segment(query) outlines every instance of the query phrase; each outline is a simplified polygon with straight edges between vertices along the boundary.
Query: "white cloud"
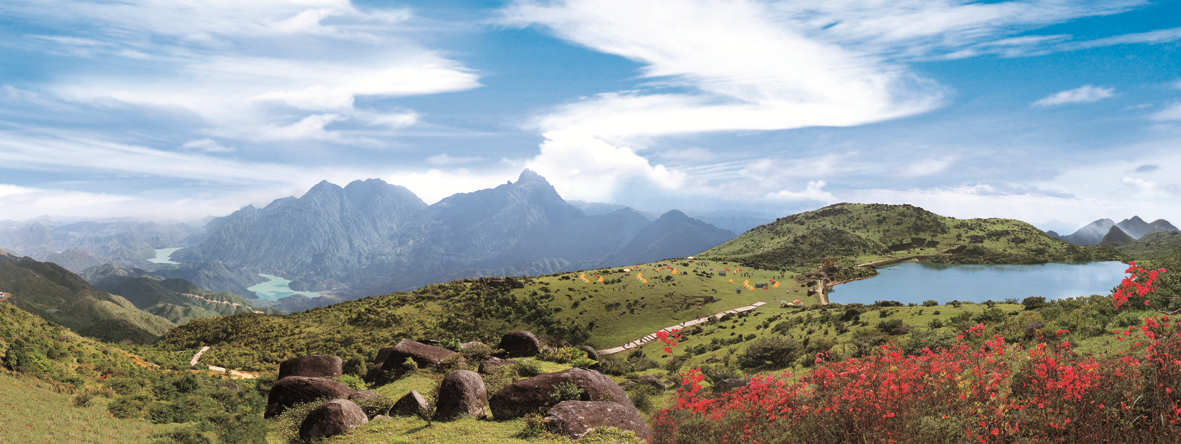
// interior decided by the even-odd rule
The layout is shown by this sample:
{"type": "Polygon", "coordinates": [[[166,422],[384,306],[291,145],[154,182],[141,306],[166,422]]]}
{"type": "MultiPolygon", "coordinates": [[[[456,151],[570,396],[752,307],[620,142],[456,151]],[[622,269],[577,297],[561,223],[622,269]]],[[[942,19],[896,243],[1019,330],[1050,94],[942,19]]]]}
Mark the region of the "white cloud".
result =
{"type": "Polygon", "coordinates": [[[799,192],[795,192],[788,190],[783,190],[768,194],[767,198],[778,201],[817,201],[826,204],[837,203],[839,200],[830,193],[822,189],[826,186],[826,181],[820,181],[810,181],[804,191],[799,192]]]}
{"type": "Polygon", "coordinates": [[[1175,102],[1168,105],[1163,109],[1149,116],[1150,120],[1161,121],[1172,121],[1181,120],[1181,102],[1175,102]]]}
{"type": "Polygon", "coordinates": [[[535,171],[550,180],[560,194],[569,199],[589,201],[605,201],[615,196],[617,192],[627,192],[627,182],[637,179],[665,190],[676,189],[682,185],[686,176],[682,172],[671,170],[662,165],[652,166],[647,159],[636,154],[633,148],[609,143],[601,139],[578,132],[548,132],[542,135],[547,139],[540,146],[541,154],[526,161],[524,167],[535,171]]]}
{"type": "MultiPolygon", "coordinates": [[[[89,104],[116,103],[195,114],[206,134],[227,138],[253,139],[259,132],[270,132],[291,122],[332,114],[397,130],[418,123],[418,116],[410,110],[380,117],[354,107],[355,99],[362,96],[413,96],[465,90],[481,86],[476,73],[438,51],[420,46],[413,16],[408,9],[358,10],[347,0],[168,1],[130,0],[117,3],[48,1],[28,2],[18,0],[0,8],[33,23],[39,20],[58,28],[75,24],[86,29],[85,37],[54,35],[29,40],[75,59],[71,72],[60,72],[43,89],[66,100],[89,104]],[[120,63],[117,59],[137,59],[132,63],[120,63]]],[[[305,133],[316,140],[335,139],[323,133],[350,131],[344,127],[305,133]]],[[[335,140],[353,140],[345,134],[335,140]]]]}
{"type": "Polygon", "coordinates": [[[1038,100],[1031,105],[1036,106],[1050,106],[1073,103],[1086,103],[1093,102],[1112,97],[1114,92],[1114,88],[1096,87],[1092,85],[1085,85],[1081,87],[1056,93],[1038,100]]]}
{"type": "Polygon", "coordinates": [[[901,175],[907,177],[914,177],[927,176],[943,172],[954,162],[949,158],[925,158],[914,162],[910,162],[902,166],[901,171],[901,175]]]}
{"type": "Polygon", "coordinates": [[[222,145],[211,139],[206,138],[206,139],[195,140],[185,143],[181,147],[188,150],[193,150],[208,153],[228,153],[237,151],[237,149],[233,147],[229,147],[222,145]]]}
{"type": "Polygon", "coordinates": [[[436,165],[451,165],[485,161],[485,158],[477,156],[462,156],[458,157],[449,155],[444,153],[428,157],[425,161],[429,164],[436,165]]]}

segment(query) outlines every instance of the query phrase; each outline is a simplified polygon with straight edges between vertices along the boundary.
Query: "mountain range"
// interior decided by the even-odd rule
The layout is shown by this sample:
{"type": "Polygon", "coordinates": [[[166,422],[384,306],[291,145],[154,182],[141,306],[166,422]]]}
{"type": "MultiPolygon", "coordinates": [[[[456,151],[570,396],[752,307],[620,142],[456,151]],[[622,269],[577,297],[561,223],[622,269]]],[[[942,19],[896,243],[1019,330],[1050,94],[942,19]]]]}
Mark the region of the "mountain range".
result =
{"type": "Polygon", "coordinates": [[[543,177],[527,169],[517,179],[493,188],[456,194],[429,206],[407,189],[376,179],[352,182],[343,188],[325,181],[313,186],[304,196],[279,199],[260,209],[250,205],[228,216],[209,222],[203,241],[173,253],[172,260],[187,263],[219,263],[232,270],[240,269],[278,275],[293,281],[292,287],[319,289],[333,295],[351,298],[411,289],[444,280],[495,275],[543,274],[604,266],[625,265],[691,255],[735,237],[735,233],[701,222],[674,210],[652,220],[628,206],[590,214],[566,202],[543,177]]]}
{"type": "Polygon", "coordinates": [[[1113,246],[1128,243],[1124,235],[1134,240],[1153,232],[1181,232],[1180,230],[1164,219],[1159,219],[1150,223],[1146,222],[1137,215],[1117,223],[1107,218],[1097,220],[1081,228],[1072,234],[1063,236],[1053,231],[1046,232],[1051,236],[1078,245],[1100,245],[1106,237],[1111,237],[1105,245],[1113,246]]]}

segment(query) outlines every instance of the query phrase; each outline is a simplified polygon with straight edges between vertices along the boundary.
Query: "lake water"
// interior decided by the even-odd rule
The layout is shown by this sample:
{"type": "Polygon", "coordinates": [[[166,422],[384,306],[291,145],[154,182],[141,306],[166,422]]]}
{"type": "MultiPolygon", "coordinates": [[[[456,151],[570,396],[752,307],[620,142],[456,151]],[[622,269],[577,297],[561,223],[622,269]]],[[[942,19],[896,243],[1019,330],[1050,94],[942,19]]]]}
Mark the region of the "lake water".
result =
{"type": "Polygon", "coordinates": [[[318,292],[299,292],[291,290],[289,285],[291,281],[276,276],[265,274],[258,275],[269,280],[269,281],[249,287],[248,290],[255,292],[261,300],[274,301],[278,299],[296,294],[300,294],[311,298],[320,296],[318,292]]]}
{"type": "Polygon", "coordinates": [[[955,265],[926,262],[906,262],[881,268],[878,276],[835,286],[829,294],[829,302],[870,304],[879,300],[888,300],[906,303],[921,303],[927,300],[936,300],[942,304],[952,300],[979,302],[991,300],[1000,302],[1008,298],[1020,300],[1030,296],[1042,296],[1048,299],[1056,299],[1096,294],[1107,295],[1118,285],[1124,276],[1128,265],[1118,262],[1065,263],[1052,263],[1037,265],[955,265]]]}
{"type": "Polygon", "coordinates": [[[173,264],[179,264],[170,260],[169,259],[170,255],[175,252],[182,248],[167,248],[163,249],[155,249],[156,257],[147,261],[152,263],[173,264]]]}

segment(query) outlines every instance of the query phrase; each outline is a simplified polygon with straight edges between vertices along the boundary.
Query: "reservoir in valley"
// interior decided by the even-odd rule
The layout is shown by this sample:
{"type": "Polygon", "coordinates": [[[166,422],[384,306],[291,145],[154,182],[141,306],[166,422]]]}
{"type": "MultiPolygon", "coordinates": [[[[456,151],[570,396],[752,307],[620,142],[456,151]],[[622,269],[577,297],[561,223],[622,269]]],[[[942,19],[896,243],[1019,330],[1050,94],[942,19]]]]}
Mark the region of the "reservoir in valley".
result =
{"type": "Polygon", "coordinates": [[[249,287],[248,290],[255,292],[261,300],[275,301],[281,298],[298,294],[311,298],[320,296],[318,292],[300,291],[294,291],[290,289],[289,285],[291,281],[276,276],[265,274],[258,274],[269,281],[249,287]]]}
{"type": "Polygon", "coordinates": [[[852,303],[872,304],[876,301],[896,301],[906,304],[934,300],[944,304],[952,300],[982,302],[990,300],[1000,302],[1010,298],[1020,300],[1034,295],[1052,299],[1094,295],[1109,295],[1114,287],[1119,286],[1128,265],[1114,262],[1052,263],[1033,265],[980,265],[946,264],[927,262],[906,262],[879,268],[880,275],[871,278],[837,285],[828,294],[830,302],[843,304],[852,303]]]}
{"type": "MultiPolygon", "coordinates": [[[[268,281],[249,287],[248,290],[255,292],[261,300],[270,301],[275,301],[281,298],[297,294],[312,298],[321,296],[318,292],[302,291],[295,291],[290,289],[289,285],[291,281],[276,276],[265,274],[258,274],[263,278],[268,279],[268,281]]],[[[164,249],[155,249],[156,257],[148,262],[164,264],[179,264],[170,260],[169,256],[181,248],[166,248],[164,249]]],[[[269,304],[263,304],[259,306],[265,306],[269,304]]]]}
{"type": "Polygon", "coordinates": [[[179,264],[170,260],[170,255],[182,248],[179,247],[175,248],[155,249],[156,257],[152,259],[147,260],[152,263],[175,264],[179,264]]]}

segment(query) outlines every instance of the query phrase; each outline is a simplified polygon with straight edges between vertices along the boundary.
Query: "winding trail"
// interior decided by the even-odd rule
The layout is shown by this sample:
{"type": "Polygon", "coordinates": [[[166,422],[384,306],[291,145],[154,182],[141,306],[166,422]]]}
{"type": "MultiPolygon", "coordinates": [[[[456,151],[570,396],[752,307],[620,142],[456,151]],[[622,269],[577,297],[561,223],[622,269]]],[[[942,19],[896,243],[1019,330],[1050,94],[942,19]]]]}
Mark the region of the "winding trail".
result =
{"type": "MultiPolygon", "coordinates": [[[[596,351],[601,355],[611,355],[640,347],[651,341],[656,340],[656,333],[653,333],[636,340],[630,341],[622,346],[596,351]]],[[[707,322],[709,317],[705,317],[683,322],[657,331],[667,331],[683,329],[707,322]]],[[[753,310],[767,303],[760,301],[749,306],[741,307],[717,313],[713,316],[721,317],[727,314],[734,314],[753,310]]]]}
{"type": "MultiPolygon", "coordinates": [[[[249,373],[233,370],[229,370],[228,373],[232,379],[253,379],[258,377],[256,375],[249,373]]],[[[201,356],[210,349],[210,346],[205,346],[196,353],[190,361],[190,365],[197,365],[201,356]]],[[[208,369],[213,372],[226,373],[227,369],[220,367],[209,365],[207,365],[208,369]]]]}

